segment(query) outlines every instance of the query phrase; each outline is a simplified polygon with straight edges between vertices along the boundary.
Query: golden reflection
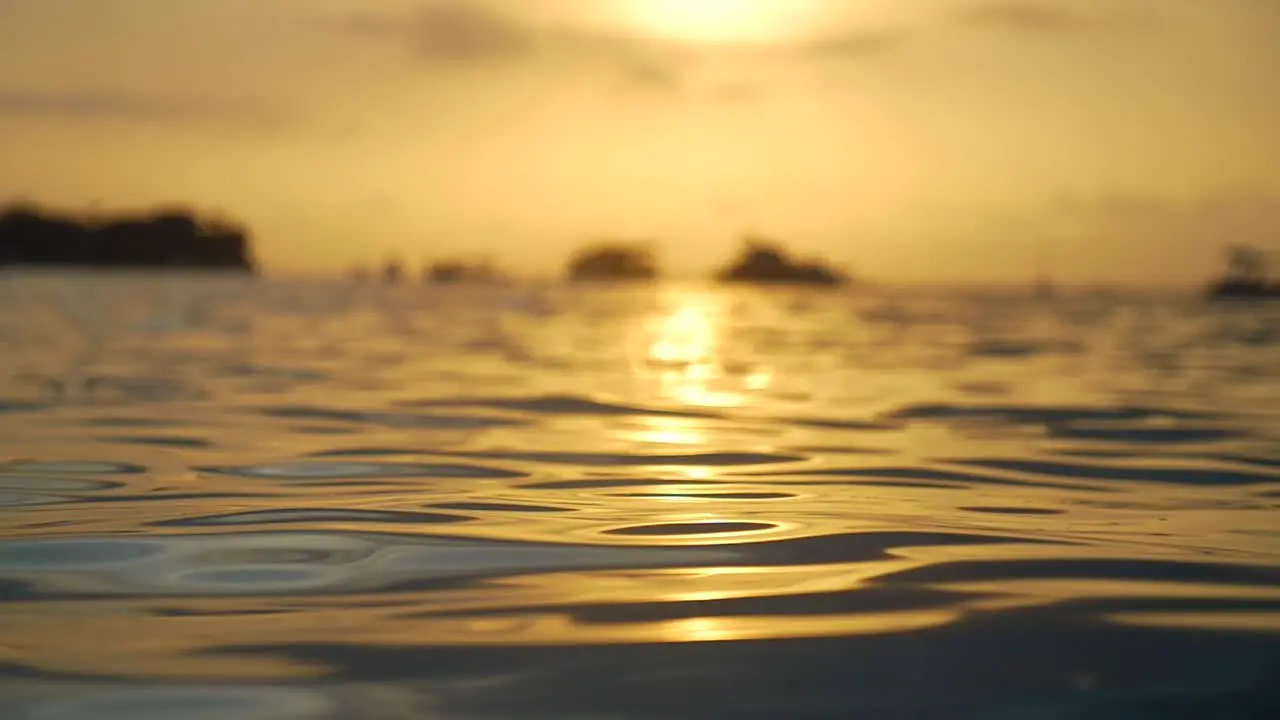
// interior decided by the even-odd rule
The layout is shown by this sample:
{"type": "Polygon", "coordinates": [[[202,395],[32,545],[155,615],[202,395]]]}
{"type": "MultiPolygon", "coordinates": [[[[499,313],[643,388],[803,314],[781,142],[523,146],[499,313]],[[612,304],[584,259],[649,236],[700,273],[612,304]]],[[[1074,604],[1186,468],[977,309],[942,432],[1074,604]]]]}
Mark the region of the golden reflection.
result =
{"type": "MultiPolygon", "coordinates": [[[[728,373],[722,347],[725,309],[723,296],[704,291],[681,291],[665,297],[670,308],[646,325],[647,347],[644,366],[647,371],[656,374],[661,397],[694,407],[737,407],[746,403],[746,391],[760,391],[768,388],[772,382],[772,374],[768,369],[754,368],[742,373],[728,373]]],[[[676,426],[664,419],[660,422],[668,428],[676,426]]]]}

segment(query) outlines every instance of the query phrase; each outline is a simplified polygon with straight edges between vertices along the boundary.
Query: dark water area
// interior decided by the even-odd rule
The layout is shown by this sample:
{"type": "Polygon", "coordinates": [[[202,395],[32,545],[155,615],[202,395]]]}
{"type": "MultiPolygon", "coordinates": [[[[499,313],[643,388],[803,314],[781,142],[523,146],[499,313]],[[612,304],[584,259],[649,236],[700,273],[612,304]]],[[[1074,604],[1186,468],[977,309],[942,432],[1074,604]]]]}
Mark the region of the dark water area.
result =
{"type": "Polygon", "coordinates": [[[1193,297],[1005,296],[652,286],[371,286],[188,276],[9,275],[0,277],[0,718],[1280,718],[1280,306],[1206,304],[1193,297]]]}

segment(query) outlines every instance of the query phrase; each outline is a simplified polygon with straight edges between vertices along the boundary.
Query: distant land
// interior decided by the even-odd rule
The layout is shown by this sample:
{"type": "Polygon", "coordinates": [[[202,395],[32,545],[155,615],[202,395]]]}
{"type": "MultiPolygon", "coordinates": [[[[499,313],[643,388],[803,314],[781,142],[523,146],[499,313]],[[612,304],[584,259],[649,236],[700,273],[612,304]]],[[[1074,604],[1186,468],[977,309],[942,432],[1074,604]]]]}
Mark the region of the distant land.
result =
{"type": "Polygon", "coordinates": [[[717,280],[724,283],[736,283],[839,286],[850,282],[847,275],[817,260],[796,261],[779,244],[759,238],[749,237],[744,240],[740,255],[717,275],[717,280]]]}
{"type": "Polygon", "coordinates": [[[645,242],[604,242],[584,248],[571,257],[567,271],[568,280],[576,281],[609,280],[616,281],[622,280],[643,281],[658,279],[660,273],[655,255],[645,242]]]}
{"type": "Polygon", "coordinates": [[[28,205],[14,204],[0,211],[0,266],[28,266],[144,269],[159,268],[209,269],[253,273],[255,268],[248,231],[237,224],[223,220],[204,218],[185,208],[162,208],[146,212],[122,212],[114,214],[65,213],[28,205]]]}

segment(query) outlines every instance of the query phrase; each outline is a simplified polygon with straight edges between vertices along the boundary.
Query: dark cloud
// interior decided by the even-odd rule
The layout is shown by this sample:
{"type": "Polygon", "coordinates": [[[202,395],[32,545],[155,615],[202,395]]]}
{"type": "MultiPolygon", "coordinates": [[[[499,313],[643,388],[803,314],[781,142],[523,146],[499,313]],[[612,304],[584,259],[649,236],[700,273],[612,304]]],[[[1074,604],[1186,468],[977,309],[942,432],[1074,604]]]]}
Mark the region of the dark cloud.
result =
{"type": "Polygon", "coordinates": [[[344,25],[347,30],[371,37],[386,39],[402,44],[419,60],[439,64],[513,63],[535,61],[558,61],[603,69],[633,87],[647,90],[674,91],[683,87],[684,55],[679,48],[626,35],[533,24],[486,4],[454,0],[441,0],[425,4],[406,14],[362,14],[347,18],[344,25]]]}
{"type": "Polygon", "coordinates": [[[180,122],[266,122],[273,118],[265,108],[245,102],[218,101],[205,97],[142,93],[116,89],[93,89],[66,91],[0,88],[0,117],[27,118],[46,120],[101,120],[180,122]]]}
{"type": "Polygon", "coordinates": [[[408,43],[415,53],[426,60],[467,61],[516,58],[538,51],[544,40],[536,29],[519,23],[512,18],[480,5],[457,2],[438,2],[425,5],[406,15],[400,16],[372,14],[360,14],[347,19],[346,28],[359,33],[397,39],[408,43]]]}

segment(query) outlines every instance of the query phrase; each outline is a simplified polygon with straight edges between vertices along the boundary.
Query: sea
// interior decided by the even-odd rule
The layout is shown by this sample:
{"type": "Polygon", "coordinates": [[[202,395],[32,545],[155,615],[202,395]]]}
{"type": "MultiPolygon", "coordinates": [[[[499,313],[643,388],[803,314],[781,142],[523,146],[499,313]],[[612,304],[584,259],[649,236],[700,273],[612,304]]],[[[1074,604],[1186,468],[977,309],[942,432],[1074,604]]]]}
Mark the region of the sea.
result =
{"type": "Polygon", "coordinates": [[[11,274],[0,276],[0,717],[7,719],[707,719],[869,718],[913,719],[1280,718],[1280,303],[1207,303],[1194,293],[899,289],[751,289],[692,284],[390,285],[203,275],[11,274]]]}

